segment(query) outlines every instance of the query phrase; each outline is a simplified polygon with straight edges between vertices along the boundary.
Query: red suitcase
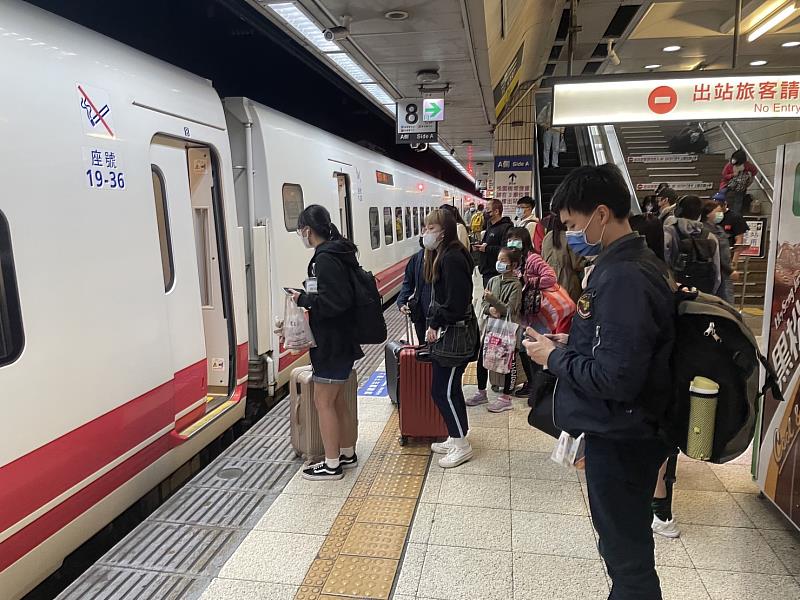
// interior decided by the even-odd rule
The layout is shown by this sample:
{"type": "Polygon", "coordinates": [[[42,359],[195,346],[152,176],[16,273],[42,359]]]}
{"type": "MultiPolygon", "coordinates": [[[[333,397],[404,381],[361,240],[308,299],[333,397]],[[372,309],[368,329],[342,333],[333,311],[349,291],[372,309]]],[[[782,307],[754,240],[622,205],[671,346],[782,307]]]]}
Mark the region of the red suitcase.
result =
{"type": "Polygon", "coordinates": [[[417,360],[415,346],[405,346],[399,352],[399,412],[400,444],[404,446],[409,437],[432,438],[441,438],[447,436],[447,429],[443,419],[431,396],[432,369],[430,363],[417,360]]]}

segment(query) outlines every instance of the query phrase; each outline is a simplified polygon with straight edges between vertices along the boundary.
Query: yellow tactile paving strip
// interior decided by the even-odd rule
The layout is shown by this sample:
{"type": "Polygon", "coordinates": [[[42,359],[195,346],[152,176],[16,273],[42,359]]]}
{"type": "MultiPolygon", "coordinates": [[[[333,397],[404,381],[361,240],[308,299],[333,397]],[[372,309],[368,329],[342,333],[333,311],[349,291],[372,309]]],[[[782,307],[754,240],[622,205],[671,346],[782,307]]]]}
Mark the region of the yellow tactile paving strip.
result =
{"type": "Polygon", "coordinates": [[[397,573],[430,458],[429,442],[411,441],[405,446],[399,446],[399,419],[396,411],[390,418],[333,525],[294,600],[340,600],[347,598],[387,600],[397,573]]]}

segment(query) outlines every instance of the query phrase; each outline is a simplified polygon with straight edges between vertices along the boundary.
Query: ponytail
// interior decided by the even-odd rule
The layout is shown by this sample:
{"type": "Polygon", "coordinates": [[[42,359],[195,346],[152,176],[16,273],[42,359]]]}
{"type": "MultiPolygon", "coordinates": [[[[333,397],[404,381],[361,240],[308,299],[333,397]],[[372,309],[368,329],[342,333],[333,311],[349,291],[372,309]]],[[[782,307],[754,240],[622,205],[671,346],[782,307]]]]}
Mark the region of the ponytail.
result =
{"type": "Polygon", "coordinates": [[[357,246],[342,235],[331,219],[330,214],[326,208],[317,204],[313,204],[306,207],[299,216],[297,226],[298,230],[308,226],[318,236],[324,240],[329,241],[339,241],[346,244],[351,251],[357,252],[357,246]]]}

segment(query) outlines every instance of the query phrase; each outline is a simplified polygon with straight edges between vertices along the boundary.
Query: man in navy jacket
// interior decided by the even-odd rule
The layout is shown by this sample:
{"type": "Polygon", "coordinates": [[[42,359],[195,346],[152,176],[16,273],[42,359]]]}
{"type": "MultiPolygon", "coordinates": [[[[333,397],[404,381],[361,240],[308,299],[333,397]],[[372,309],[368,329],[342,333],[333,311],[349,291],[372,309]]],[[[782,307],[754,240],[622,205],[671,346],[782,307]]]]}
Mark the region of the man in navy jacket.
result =
{"type": "Polygon", "coordinates": [[[662,596],[654,562],[651,502],[660,466],[670,451],[658,436],[658,424],[672,395],[669,360],[674,340],[674,301],[665,268],[637,233],[632,232],[627,220],[632,199],[617,167],[606,165],[599,167],[582,167],[571,172],[555,192],[552,206],[568,229],[567,240],[572,250],[586,256],[597,255],[596,263],[579,301],[569,337],[541,336],[529,328],[525,345],[531,358],[551,371],[558,379],[554,400],[554,424],[574,436],[585,433],[585,467],[591,512],[600,542],[600,549],[613,583],[610,600],[660,600],[662,596]]]}

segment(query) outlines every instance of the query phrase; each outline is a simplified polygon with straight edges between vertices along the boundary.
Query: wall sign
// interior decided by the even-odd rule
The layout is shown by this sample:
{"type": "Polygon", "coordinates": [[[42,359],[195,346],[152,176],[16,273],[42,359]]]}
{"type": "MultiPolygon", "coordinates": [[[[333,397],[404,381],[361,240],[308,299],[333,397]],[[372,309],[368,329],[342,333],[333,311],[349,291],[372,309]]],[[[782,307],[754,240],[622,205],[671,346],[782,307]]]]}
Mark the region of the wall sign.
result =
{"type": "Polygon", "coordinates": [[[745,219],[749,229],[744,235],[744,241],[749,247],[743,250],[740,255],[743,257],[756,258],[764,258],[766,251],[767,217],[749,217],[745,219]]]}
{"type": "Polygon", "coordinates": [[[518,155],[516,156],[495,156],[494,189],[494,198],[501,201],[504,207],[504,215],[508,216],[513,215],[517,207],[517,202],[522,196],[531,196],[532,184],[532,156],[518,155]]]}
{"type": "MultiPolygon", "coordinates": [[[[702,191],[712,189],[716,186],[712,182],[690,181],[668,181],[666,182],[672,190],[681,191],[702,191]]],[[[636,191],[654,191],[664,182],[640,183],[635,185],[636,191]]]]}
{"type": "Polygon", "coordinates": [[[776,75],[765,76],[719,76],[658,80],[624,80],[612,79],[604,82],[556,83],[553,88],[553,125],[588,124],[606,124],[628,122],[723,119],[800,118],[800,74],[776,75]]]}
{"type": "Polygon", "coordinates": [[[699,159],[697,154],[646,154],[642,155],[629,155],[627,158],[627,162],[632,163],[646,163],[650,164],[655,163],[678,163],[695,162],[699,159]]]}
{"type": "Polygon", "coordinates": [[[493,97],[495,102],[496,116],[499,116],[519,84],[520,78],[520,72],[522,64],[524,45],[523,43],[504,72],[502,77],[493,90],[493,97]]]}

